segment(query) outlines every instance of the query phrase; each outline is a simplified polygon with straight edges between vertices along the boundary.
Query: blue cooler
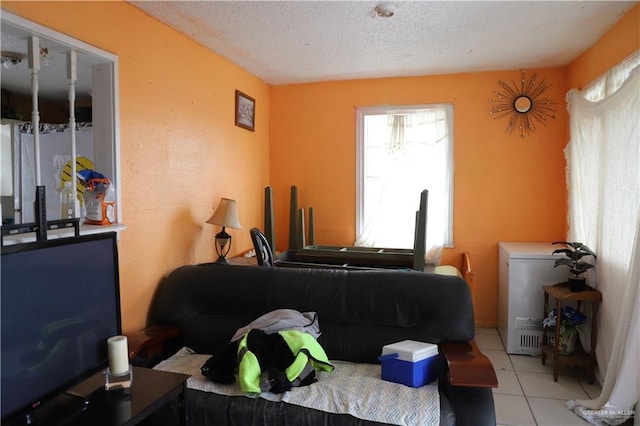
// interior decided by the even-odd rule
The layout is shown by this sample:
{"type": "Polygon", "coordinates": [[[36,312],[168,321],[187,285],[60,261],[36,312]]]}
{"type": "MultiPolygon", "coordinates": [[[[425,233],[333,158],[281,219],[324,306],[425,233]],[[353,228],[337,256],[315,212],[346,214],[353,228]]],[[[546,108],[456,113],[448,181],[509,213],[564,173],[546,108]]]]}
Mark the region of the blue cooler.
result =
{"type": "Polygon", "coordinates": [[[383,346],[382,355],[377,358],[381,361],[381,376],[383,380],[403,384],[412,387],[420,387],[430,383],[437,379],[436,362],[438,351],[438,347],[434,344],[409,340],[405,340],[397,343],[383,346]]]}

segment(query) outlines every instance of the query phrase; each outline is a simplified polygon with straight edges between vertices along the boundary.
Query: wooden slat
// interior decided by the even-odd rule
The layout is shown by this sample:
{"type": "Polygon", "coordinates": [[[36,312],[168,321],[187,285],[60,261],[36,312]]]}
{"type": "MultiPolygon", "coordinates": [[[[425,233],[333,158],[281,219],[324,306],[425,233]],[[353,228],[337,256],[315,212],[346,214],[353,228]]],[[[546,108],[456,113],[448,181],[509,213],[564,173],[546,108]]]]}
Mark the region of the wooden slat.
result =
{"type": "Polygon", "coordinates": [[[297,224],[298,206],[298,199],[297,188],[294,184],[291,188],[290,200],[289,229],[289,250],[297,250],[298,235],[297,237],[298,228],[297,224]]]}
{"type": "Polygon", "coordinates": [[[297,234],[296,250],[303,250],[306,245],[305,234],[305,219],[304,208],[299,208],[298,211],[297,227],[297,231],[296,236],[297,234]]]}
{"type": "Polygon", "coordinates": [[[570,290],[567,282],[564,282],[556,284],[543,286],[543,289],[556,299],[587,301],[598,301],[602,300],[602,293],[599,291],[587,285],[583,291],[574,293],[570,290]]]}
{"type": "Polygon", "coordinates": [[[324,245],[307,245],[304,250],[322,251],[333,252],[340,251],[344,252],[369,253],[373,254],[380,253],[389,253],[403,255],[410,257],[414,254],[412,249],[390,248],[370,247],[348,246],[324,245]]]}
{"type": "Polygon", "coordinates": [[[413,260],[413,269],[419,271],[423,271],[425,266],[426,238],[427,211],[428,191],[423,189],[420,196],[420,200],[419,209],[416,213],[416,219],[414,235],[413,260]]]}
{"type": "Polygon", "coordinates": [[[311,245],[315,245],[315,224],[314,211],[313,207],[309,207],[309,211],[308,214],[309,218],[308,231],[308,244],[311,245]]]}
{"type": "Polygon", "coordinates": [[[268,186],[265,189],[264,223],[265,229],[264,233],[270,245],[274,257],[276,253],[276,247],[275,232],[273,199],[272,188],[268,186]]]}
{"type": "Polygon", "coordinates": [[[335,264],[340,265],[347,263],[357,266],[385,267],[394,268],[412,268],[412,260],[411,256],[401,254],[389,253],[373,253],[346,251],[330,251],[305,249],[294,253],[291,260],[308,263],[314,263],[335,264]]]}
{"type": "Polygon", "coordinates": [[[490,361],[479,349],[473,340],[467,343],[439,343],[440,352],[444,355],[449,367],[449,380],[452,386],[489,387],[493,388],[498,387],[498,381],[493,367],[490,361]]]}

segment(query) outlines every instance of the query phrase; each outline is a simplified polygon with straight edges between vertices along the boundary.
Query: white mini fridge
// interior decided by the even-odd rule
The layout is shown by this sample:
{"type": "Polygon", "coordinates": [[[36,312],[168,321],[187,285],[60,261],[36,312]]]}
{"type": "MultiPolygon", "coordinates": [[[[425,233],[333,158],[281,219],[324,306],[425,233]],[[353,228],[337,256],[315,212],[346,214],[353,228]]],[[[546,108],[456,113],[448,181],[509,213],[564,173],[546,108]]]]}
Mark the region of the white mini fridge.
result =
{"type": "Polygon", "coordinates": [[[548,242],[499,242],[498,330],[509,354],[541,355],[542,321],[545,316],[543,312],[544,294],[541,286],[568,281],[569,271],[567,267],[554,267],[555,259],[562,255],[552,255],[553,250],[564,247],[548,242]]]}

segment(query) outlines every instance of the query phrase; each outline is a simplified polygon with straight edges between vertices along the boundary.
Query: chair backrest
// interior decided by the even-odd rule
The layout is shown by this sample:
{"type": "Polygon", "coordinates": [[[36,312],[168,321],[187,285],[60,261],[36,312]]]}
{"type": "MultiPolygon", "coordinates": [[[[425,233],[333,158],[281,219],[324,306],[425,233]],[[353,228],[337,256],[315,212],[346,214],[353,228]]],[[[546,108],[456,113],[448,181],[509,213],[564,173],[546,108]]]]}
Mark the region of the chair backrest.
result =
{"type": "Polygon", "coordinates": [[[271,267],[275,266],[272,250],[266,237],[259,229],[254,227],[250,229],[250,233],[256,254],[257,262],[259,266],[266,266],[271,267]]]}

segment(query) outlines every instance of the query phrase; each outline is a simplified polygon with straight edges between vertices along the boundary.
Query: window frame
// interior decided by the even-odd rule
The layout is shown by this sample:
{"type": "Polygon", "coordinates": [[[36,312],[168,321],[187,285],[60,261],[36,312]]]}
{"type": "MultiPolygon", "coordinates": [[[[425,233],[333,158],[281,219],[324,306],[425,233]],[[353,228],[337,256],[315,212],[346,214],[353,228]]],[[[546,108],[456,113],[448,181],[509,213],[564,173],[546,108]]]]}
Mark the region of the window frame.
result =
{"type": "MultiPolygon", "coordinates": [[[[446,110],[447,122],[447,131],[450,136],[448,144],[448,165],[451,171],[450,175],[450,185],[449,200],[447,201],[449,213],[448,224],[444,241],[443,246],[450,248],[454,246],[453,237],[453,226],[454,206],[453,202],[454,196],[454,132],[454,108],[452,103],[438,103],[436,104],[427,104],[392,106],[356,107],[356,215],[355,219],[356,229],[356,238],[360,235],[364,225],[364,187],[366,179],[364,175],[365,142],[364,139],[364,120],[367,115],[396,114],[409,114],[418,112],[424,109],[443,108],[446,110]]],[[[416,194],[417,200],[420,194],[416,194]]]]}
{"type": "MultiPolygon", "coordinates": [[[[9,12],[3,10],[0,19],[3,25],[2,31],[23,33],[28,36],[36,36],[58,45],[65,46],[81,55],[86,55],[91,58],[92,74],[92,110],[94,118],[93,134],[95,155],[94,162],[96,169],[108,176],[116,189],[116,223],[107,226],[97,225],[80,225],[80,235],[114,231],[119,232],[126,228],[122,221],[122,191],[120,137],[119,83],[119,60],[117,55],[109,52],[78,39],[9,12]]],[[[32,233],[9,235],[5,239],[5,244],[34,241],[36,236],[32,233]]],[[[48,238],[64,237],[74,235],[68,228],[52,229],[48,234],[48,238]]],[[[67,82],[60,82],[66,87],[67,82]]]]}

